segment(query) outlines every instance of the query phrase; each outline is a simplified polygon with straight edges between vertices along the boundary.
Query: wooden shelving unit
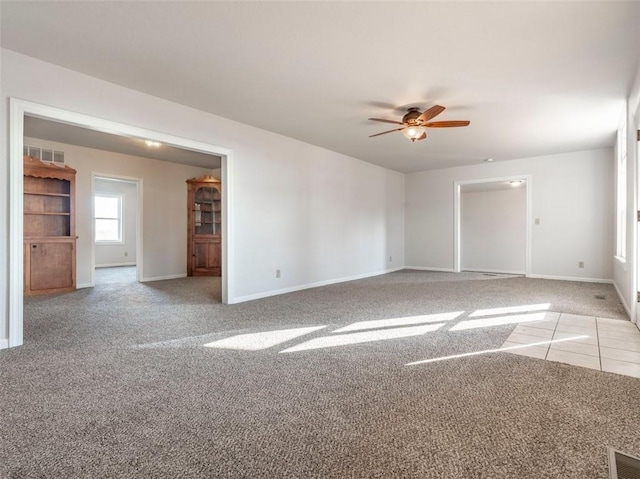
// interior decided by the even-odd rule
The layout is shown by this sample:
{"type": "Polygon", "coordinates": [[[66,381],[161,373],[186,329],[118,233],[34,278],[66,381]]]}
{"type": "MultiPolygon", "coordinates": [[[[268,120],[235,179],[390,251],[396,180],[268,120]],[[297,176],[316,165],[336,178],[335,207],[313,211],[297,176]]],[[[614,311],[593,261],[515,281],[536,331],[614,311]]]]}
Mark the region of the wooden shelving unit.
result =
{"type": "Polygon", "coordinates": [[[75,210],[75,170],[67,166],[60,166],[43,162],[37,159],[24,156],[24,292],[25,296],[58,292],[72,291],[76,289],[75,272],[76,261],[75,210]]]}

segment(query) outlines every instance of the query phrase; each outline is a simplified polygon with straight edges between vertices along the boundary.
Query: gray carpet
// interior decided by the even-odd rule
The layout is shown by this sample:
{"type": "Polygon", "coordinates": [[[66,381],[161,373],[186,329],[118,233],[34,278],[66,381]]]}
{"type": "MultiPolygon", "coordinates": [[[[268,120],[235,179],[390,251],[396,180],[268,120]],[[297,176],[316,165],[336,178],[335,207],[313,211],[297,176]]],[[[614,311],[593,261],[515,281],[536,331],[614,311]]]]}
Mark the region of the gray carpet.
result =
{"type": "Polygon", "coordinates": [[[136,266],[121,266],[117,267],[103,267],[95,269],[95,285],[101,285],[111,283],[132,283],[137,281],[136,276],[136,266]]]}
{"type": "Polygon", "coordinates": [[[143,284],[111,283],[68,294],[28,298],[25,302],[25,346],[1,352],[0,477],[265,477],[371,478],[376,477],[466,478],[605,478],[607,445],[636,455],[640,454],[640,383],[638,379],[504,353],[491,353],[408,367],[408,362],[500,347],[515,325],[455,331],[448,327],[417,336],[282,354],[282,350],[356,322],[464,310],[451,326],[479,309],[551,302],[551,310],[624,319],[624,311],[611,285],[493,277],[472,273],[457,274],[404,271],[231,306],[219,304],[220,282],[212,278],[191,278],[143,284]],[[241,351],[209,348],[202,345],[236,335],[324,325],[324,329],[265,350],[241,351]]]}

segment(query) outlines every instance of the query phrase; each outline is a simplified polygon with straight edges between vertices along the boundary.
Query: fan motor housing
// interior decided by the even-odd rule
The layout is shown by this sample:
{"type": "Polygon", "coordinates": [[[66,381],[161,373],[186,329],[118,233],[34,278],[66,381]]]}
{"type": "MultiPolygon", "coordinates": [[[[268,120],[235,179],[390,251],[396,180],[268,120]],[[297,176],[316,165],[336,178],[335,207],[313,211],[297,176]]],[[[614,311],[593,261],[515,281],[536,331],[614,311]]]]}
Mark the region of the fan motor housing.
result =
{"type": "Polygon", "coordinates": [[[411,108],[409,108],[407,113],[403,116],[402,121],[404,123],[410,124],[415,124],[417,119],[421,114],[419,108],[415,107],[411,108]]]}

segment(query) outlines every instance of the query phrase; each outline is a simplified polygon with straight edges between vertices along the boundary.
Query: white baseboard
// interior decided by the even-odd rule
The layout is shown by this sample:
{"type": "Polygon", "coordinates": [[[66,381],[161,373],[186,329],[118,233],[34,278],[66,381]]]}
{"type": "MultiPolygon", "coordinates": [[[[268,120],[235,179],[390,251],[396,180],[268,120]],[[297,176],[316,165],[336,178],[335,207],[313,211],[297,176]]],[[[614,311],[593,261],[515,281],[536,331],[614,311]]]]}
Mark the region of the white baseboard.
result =
{"type": "Polygon", "coordinates": [[[614,280],[613,284],[616,291],[620,299],[627,314],[632,322],[634,321],[631,310],[628,305],[618,286],[614,280]]]}
{"type": "Polygon", "coordinates": [[[81,284],[77,284],[76,286],[76,290],[77,289],[91,288],[95,286],[93,283],[85,283],[81,284]]]}
{"type": "Polygon", "coordinates": [[[9,345],[8,339],[0,339],[0,350],[4,349],[8,349],[9,345]]]}
{"type": "Polygon", "coordinates": [[[96,263],[95,268],[106,268],[115,267],[132,266],[136,266],[136,262],[129,262],[127,263],[119,263],[101,264],[97,264],[96,263]]]}
{"type": "Polygon", "coordinates": [[[514,271],[504,270],[484,269],[480,269],[462,268],[462,271],[472,272],[491,273],[501,274],[518,275],[525,275],[525,271],[514,271]]]}
{"type": "Polygon", "coordinates": [[[161,276],[145,278],[140,279],[140,282],[151,282],[165,280],[184,278],[188,276],[185,272],[184,274],[161,276]]]}
{"type": "Polygon", "coordinates": [[[372,277],[399,271],[405,269],[404,267],[399,267],[381,271],[328,280],[311,283],[285,288],[248,295],[232,298],[229,302],[229,304],[234,304],[288,293],[324,286],[372,277]]]}
{"type": "Polygon", "coordinates": [[[531,274],[526,276],[527,278],[538,279],[544,279],[555,280],[580,282],[597,283],[614,284],[612,279],[591,278],[579,277],[575,277],[561,276],[549,275],[531,274]]]}
{"type": "Polygon", "coordinates": [[[403,269],[418,270],[428,271],[443,272],[454,272],[454,269],[450,268],[441,268],[431,267],[411,266],[407,266],[403,269]]]}

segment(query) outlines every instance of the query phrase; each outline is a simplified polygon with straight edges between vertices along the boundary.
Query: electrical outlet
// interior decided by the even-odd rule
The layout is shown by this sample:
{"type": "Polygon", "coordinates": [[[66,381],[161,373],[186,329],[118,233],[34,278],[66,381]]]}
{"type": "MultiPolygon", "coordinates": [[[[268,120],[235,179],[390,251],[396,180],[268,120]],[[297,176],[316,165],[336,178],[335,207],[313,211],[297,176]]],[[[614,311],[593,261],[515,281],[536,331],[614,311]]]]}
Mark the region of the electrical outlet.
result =
{"type": "Polygon", "coordinates": [[[584,261],[580,261],[578,264],[579,269],[580,268],[584,268],[585,267],[584,265],[584,261]]]}
{"type": "Polygon", "coordinates": [[[127,257],[128,257],[128,252],[124,252],[124,256],[127,257]]]}
{"type": "Polygon", "coordinates": [[[540,225],[541,221],[540,223],[540,218],[535,218],[535,225],[540,225]]]}
{"type": "Polygon", "coordinates": [[[389,256],[389,262],[392,262],[392,256],[389,256]]]}
{"type": "Polygon", "coordinates": [[[275,276],[277,278],[281,278],[281,271],[280,269],[276,269],[275,276]]]}

